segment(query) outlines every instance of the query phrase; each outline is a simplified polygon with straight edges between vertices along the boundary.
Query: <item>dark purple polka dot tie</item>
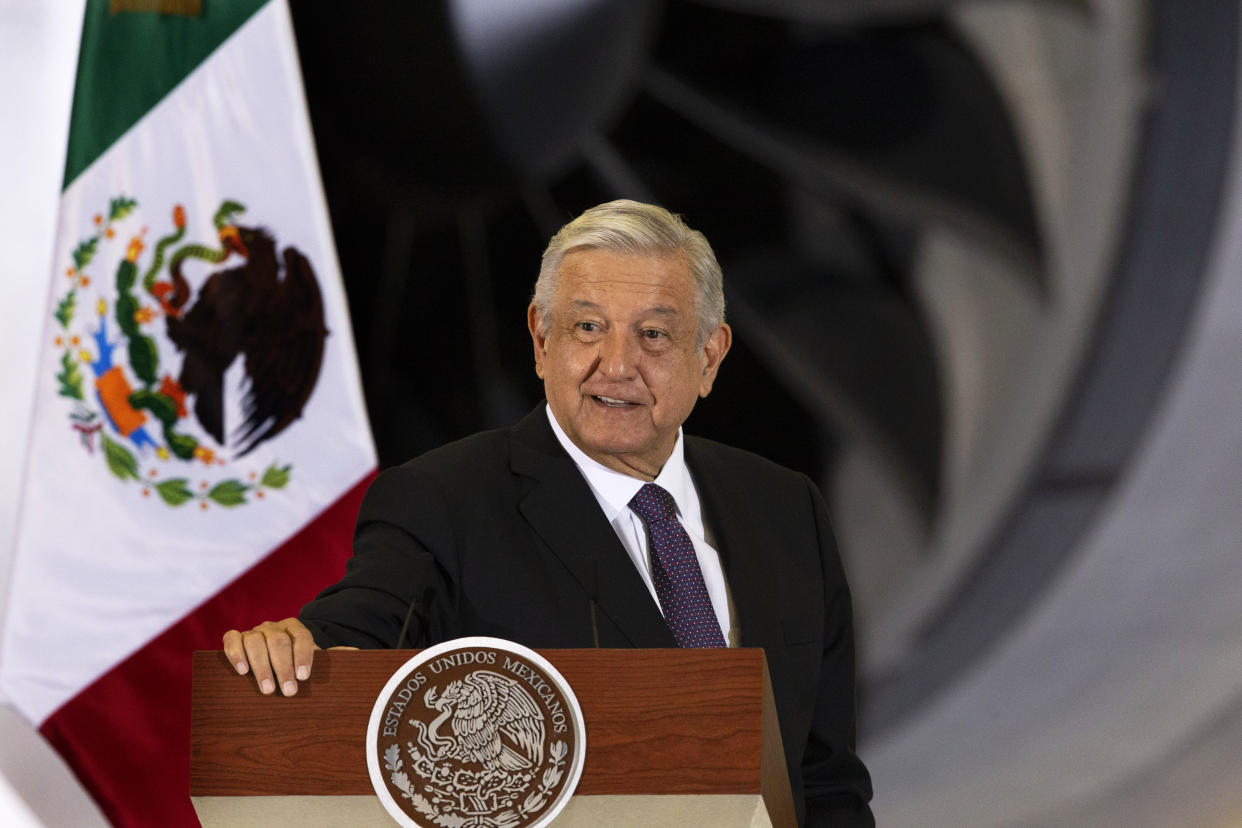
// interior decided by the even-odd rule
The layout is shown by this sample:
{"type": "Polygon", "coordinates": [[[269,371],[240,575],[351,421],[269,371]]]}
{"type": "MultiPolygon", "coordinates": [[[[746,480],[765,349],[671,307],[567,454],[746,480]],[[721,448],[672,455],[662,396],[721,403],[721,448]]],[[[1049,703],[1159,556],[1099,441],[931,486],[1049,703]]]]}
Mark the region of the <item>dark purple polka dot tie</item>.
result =
{"type": "Polygon", "coordinates": [[[654,483],[646,483],[628,504],[646,522],[651,552],[653,579],[657,595],[667,623],[680,648],[726,647],[717,617],[712,606],[692,542],[676,515],[675,501],[669,492],[654,483]]]}

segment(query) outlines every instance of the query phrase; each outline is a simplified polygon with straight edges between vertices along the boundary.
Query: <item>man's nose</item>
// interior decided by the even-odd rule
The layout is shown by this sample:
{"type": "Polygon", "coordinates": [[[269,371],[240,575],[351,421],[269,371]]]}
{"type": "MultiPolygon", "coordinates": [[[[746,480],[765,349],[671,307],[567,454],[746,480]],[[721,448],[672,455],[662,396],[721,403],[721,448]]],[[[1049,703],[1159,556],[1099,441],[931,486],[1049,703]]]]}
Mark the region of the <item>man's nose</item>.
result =
{"type": "Polygon", "coordinates": [[[635,373],[639,349],[629,336],[619,331],[612,331],[601,340],[599,348],[599,362],[596,370],[610,380],[623,380],[632,378],[635,373]]]}

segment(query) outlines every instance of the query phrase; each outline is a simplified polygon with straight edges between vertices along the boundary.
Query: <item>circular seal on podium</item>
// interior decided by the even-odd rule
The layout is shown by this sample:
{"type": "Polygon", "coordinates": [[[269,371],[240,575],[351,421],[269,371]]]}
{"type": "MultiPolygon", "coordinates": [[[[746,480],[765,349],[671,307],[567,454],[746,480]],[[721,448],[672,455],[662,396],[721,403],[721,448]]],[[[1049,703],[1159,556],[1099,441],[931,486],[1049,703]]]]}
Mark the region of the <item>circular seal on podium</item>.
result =
{"type": "Polygon", "coordinates": [[[419,652],[395,672],[376,699],[369,722],[366,745],[369,776],[382,805],[398,824],[411,828],[542,828],[565,807],[580,778],[585,756],[585,728],[580,706],[569,684],[547,660],[529,648],[498,638],[471,637],[448,641],[419,652]]]}

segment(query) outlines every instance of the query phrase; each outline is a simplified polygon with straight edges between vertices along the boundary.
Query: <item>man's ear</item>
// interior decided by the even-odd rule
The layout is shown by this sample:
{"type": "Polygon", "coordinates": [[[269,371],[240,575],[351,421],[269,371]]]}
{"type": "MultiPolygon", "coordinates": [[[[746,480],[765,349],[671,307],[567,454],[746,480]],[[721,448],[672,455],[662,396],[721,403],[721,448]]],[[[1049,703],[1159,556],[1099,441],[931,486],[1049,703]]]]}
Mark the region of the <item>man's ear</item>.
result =
{"type": "Polygon", "coordinates": [[[542,379],[544,375],[543,362],[546,352],[546,329],[542,315],[533,302],[528,306],[528,326],[532,339],[534,354],[536,375],[542,379]]]}
{"type": "Polygon", "coordinates": [[[712,388],[720,366],[731,347],[732,337],[731,328],[726,324],[722,323],[720,327],[710,335],[704,344],[701,355],[702,363],[702,375],[700,383],[699,394],[701,398],[707,397],[712,388]]]}

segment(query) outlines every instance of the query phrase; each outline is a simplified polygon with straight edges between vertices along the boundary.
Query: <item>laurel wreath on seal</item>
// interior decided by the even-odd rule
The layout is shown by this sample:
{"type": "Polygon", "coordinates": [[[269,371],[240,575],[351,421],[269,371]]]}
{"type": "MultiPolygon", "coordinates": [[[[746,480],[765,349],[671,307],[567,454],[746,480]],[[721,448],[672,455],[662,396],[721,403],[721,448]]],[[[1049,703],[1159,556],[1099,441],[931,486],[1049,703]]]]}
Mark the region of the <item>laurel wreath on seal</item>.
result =
{"type": "MultiPolygon", "coordinates": [[[[542,810],[563,777],[568,747],[565,741],[556,741],[549,746],[549,759],[544,766],[539,786],[527,796],[523,802],[515,808],[508,808],[495,815],[473,815],[465,817],[442,810],[413,788],[396,742],[384,750],[385,769],[390,773],[390,783],[401,792],[403,798],[410,800],[416,810],[441,828],[514,828],[524,819],[542,810]]],[[[441,775],[436,771],[448,771],[425,756],[413,742],[407,742],[407,749],[417,774],[429,783],[441,775]]]]}
{"type": "MultiPolygon", "coordinates": [[[[97,435],[108,470],[122,482],[137,481],[144,497],[153,493],[168,506],[177,507],[195,501],[205,510],[209,502],[230,508],[248,503],[248,494],[262,500],[266,490],[283,490],[290,480],[292,466],[272,464],[261,473],[252,470],[247,481],[235,478],[202,482],[196,492],[187,476],[162,476],[155,467],[143,475],[138,457],[124,443],[117,411],[140,423],[147,418],[154,429],[136,428],[128,439],[150,449],[158,460],[200,461],[205,467],[226,465],[214,450],[180,429],[186,413],[184,392],[169,374],[160,375],[158,350],[149,329],[160,317],[161,286],[156,281],[162,269],[179,259],[194,258],[212,262],[221,261],[228,254],[199,244],[184,244],[166,259],[164,254],[186,234],[186,219],[181,206],[174,211],[174,228],[156,242],[149,265],[140,278],[139,263],[145,248],[146,227],[131,237],[115,274],[116,296],[112,303],[112,316],[120,337],[113,340],[109,333],[109,302],[103,298],[96,300],[96,325],[83,336],[75,331],[80,293],[91,287],[94,280],[88,272],[103,246],[118,238],[118,225],[138,208],[138,200],[121,195],[110,199],[107,211],[94,216],[95,232],[76,245],[72,252],[73,266],[66,271],[71,286],[59,299],[52,315],[58,325],[54,345],[62,350],[56,378],[59,396],[71,400],[70,425],[89,454],[94,454],[97,435]],[[83,368],[95,375],[94,388],[84,387],[83,368]],[[114,352],[126,354],[127,365],[112,361],[114,352]],[[106,424],[115,432],[110,438],[106,424]]],[[[213,219],[218,227],[245,208],[235,202],[225,200],[213,219]]]]}

